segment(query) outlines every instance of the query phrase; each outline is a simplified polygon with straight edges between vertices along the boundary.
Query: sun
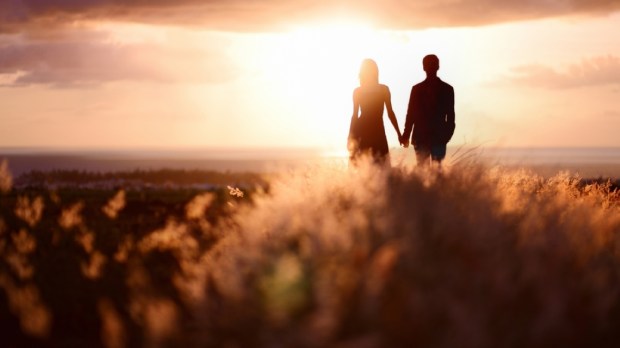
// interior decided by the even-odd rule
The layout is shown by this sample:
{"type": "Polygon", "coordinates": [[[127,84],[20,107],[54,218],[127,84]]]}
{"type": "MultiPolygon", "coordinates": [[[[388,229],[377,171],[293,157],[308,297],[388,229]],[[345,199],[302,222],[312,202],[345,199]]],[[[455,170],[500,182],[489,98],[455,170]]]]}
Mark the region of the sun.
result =
{"type": "Polygon", "coordinates": [[[287,113],[287,122],[292,122],[303,128],[307,134],[319,134],[330,145],[339,144],[347,131],[352,109],[351,102],[353,88],[359,85],[358,76],[359,65],[364,58],[374,58],[392,51],[383,32],[363,23],[351,21],[332,21],[296,28],[285,33],[270,34],[258,48],[254,64],[259,74],[264,77],[266,93],[274,93],[282,104],[280,112],[287,113]]]}
{"type": "Polygon", "coordinates": [[[344,23],[338,24],[331,23],[309,27],[299,28],[283,35],[277,47],[269,53],[272,66],[268,67],[273,76],[277,76],[277,81],[289,86],[308,88],[317,87],[324,88],[327,80],[332,87],[341,87],[343,83],[350,84],[355,81],[357,66],[365,54],[365,47],[369,42],[374,33],[371,28],[358,24],[344,23]]]}

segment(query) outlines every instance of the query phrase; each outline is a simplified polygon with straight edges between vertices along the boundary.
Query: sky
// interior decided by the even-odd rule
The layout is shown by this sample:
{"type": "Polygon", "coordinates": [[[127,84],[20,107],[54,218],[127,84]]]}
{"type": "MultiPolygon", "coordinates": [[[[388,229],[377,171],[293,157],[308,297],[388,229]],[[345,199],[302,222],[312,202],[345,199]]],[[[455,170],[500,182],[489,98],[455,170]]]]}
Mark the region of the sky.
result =
{"type": "MultiPolygon", "coordinates": [[[[352,108],[352,91],[358,84],[359,63],[366,57],[378,62],[381,82],[390,88],[394,109],[402,130],[411,86],[424,79],[421,62],[425,54],[436,54],[440,59],[439,76],[455,88],[457,128],[451,144],[461,146],[578,147],[620,147],[620,0],[438,0],[331,1],[237,0],[0,0],[0,147],[20,147],[81,149],[166,148],[262,148],[309,147],[344,151],[352,108]]],[[[398,147],[398,138],[385,117],[388,143],[398,147]]]]}

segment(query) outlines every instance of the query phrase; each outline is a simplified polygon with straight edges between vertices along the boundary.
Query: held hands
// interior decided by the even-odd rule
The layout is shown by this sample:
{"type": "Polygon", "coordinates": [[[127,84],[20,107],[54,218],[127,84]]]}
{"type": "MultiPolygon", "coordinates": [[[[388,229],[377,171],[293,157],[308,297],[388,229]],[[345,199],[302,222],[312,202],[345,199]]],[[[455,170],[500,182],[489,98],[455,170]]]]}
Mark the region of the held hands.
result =
{"type": "Polygon", "coordinates": [[[402,135],[399,134],[399,141],[401,145],[405,148],[408,148],[409,146],[409,140],[402,135]]]}

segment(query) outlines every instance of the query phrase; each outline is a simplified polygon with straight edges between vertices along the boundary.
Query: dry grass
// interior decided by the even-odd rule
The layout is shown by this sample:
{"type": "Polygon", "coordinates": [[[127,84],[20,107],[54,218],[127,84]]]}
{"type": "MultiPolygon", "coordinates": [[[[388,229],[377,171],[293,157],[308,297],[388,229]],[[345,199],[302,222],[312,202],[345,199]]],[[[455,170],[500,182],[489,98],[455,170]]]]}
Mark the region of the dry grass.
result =
{"type": "Polygon", "coordinates": [[[585,346],[608,347],[620,345],[620,251],[620,194],[604,184],[582,185],[580,179],[563,172],[547,180],[528,172],[486,167],[461,161],[441,174],[399,167],[388,169],[363,164],[356,168],[320,167],[284,173],[270,182],[266,191],[244,192],[233,187],[194,196],[158,228],[144,231],[139,224],[123,224],[132,203],[126,192],[110,194],[108,205],[89,208],[88,204],[58,201],[56,210],[33,197],[19,198],[18,207],[0,214],[0,298],[3,327],[19,328],[9,336],[15,346],[27,343],[60,345],[72,343],[113,347],[136,346],[263,347],[514,347],[585,346]],[[55,276],[72,284],[59,283],[45,264],[59,259],[66,274],[55,276]],[[86,217],[88,210],[101,215],[107,222],[96,225],[86,217]],[[214,220],[207,217],[215,208],[220,212],[214,220]],[[80,327],[65,323],[71,320],[80,320],[80,327]]]}

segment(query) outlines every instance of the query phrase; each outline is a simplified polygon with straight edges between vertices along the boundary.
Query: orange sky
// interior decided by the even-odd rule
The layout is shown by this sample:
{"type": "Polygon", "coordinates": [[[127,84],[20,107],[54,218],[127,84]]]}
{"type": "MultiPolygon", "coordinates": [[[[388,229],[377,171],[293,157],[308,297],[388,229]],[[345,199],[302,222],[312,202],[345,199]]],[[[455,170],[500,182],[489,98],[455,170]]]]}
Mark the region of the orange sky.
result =
{"type": "MultiPolygon", "coordinates": [[[[344,148],[351,110],[351,92],[357,84],[357,70],[363,57],[375,58],[379,65],[381,82],[390,87],[397,117],[402,128],[410,87],[422,79],[421,57],[432,52],[441,59],[440,77],[455,87],[457,128],[452,144],[518,146],[620,146],[620,34],[620,3],[616,1],[509,1],[471,0],[426,2],[389,0],[381,2],[361,1],[229,1],[161,0],[152,2],[113,0],[7,0],[0,5],[0,147],[120,148],[125,147],[299,147],[344,148]]],[[[389,144],[398,146],[396,137],[387,126],[389,144]]]]}

